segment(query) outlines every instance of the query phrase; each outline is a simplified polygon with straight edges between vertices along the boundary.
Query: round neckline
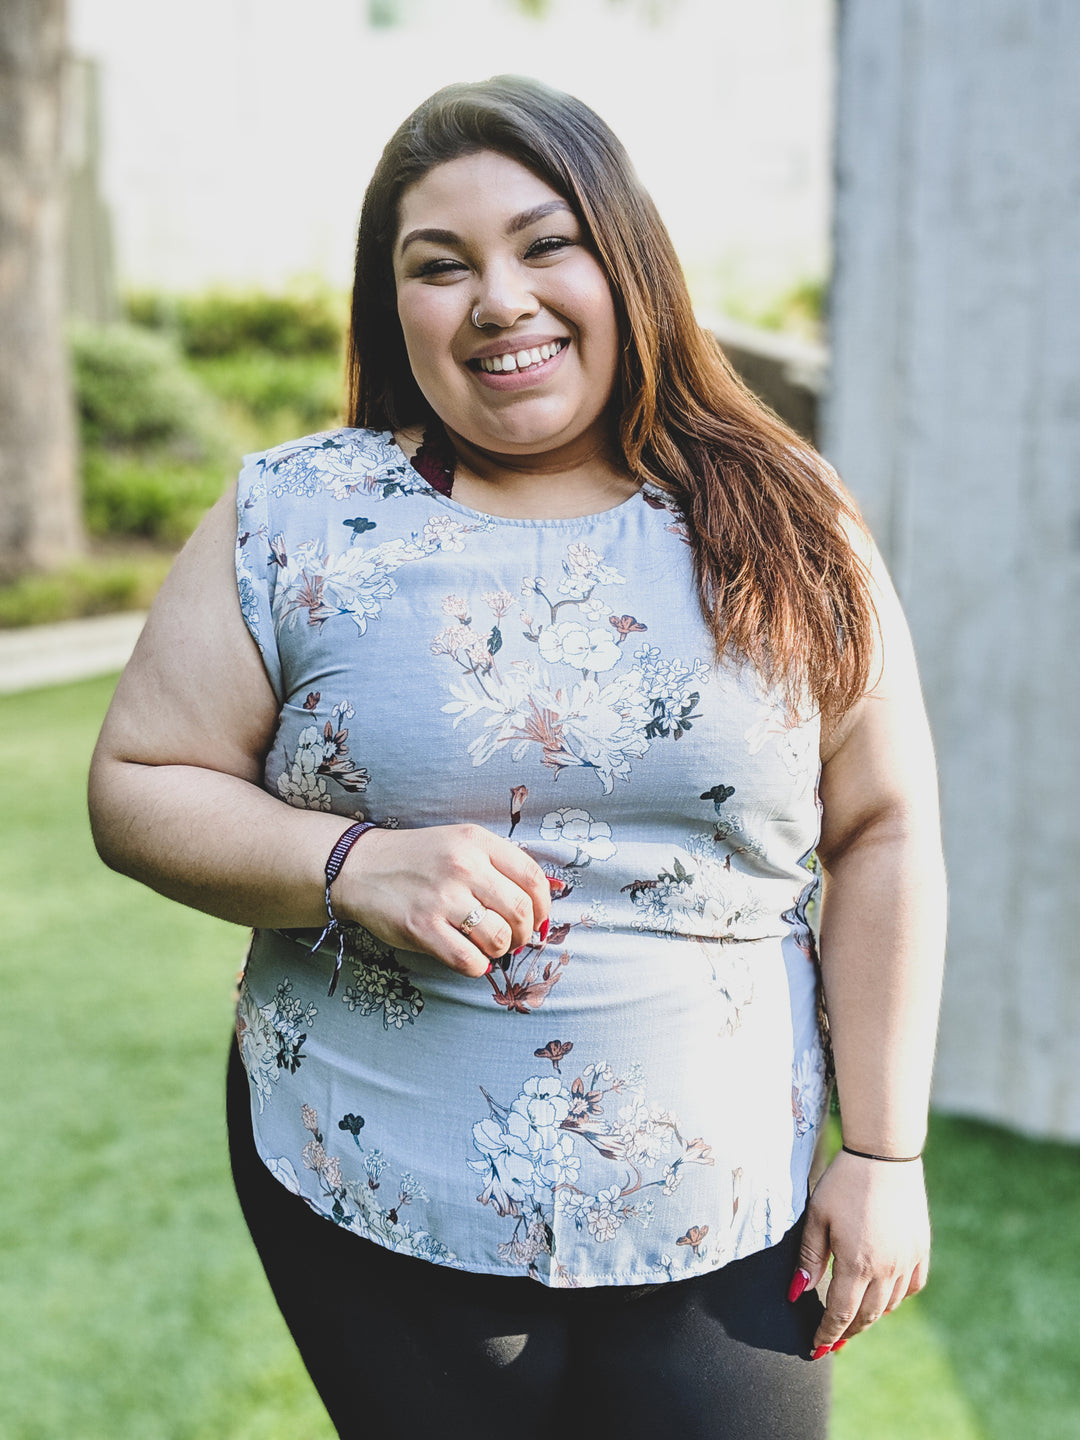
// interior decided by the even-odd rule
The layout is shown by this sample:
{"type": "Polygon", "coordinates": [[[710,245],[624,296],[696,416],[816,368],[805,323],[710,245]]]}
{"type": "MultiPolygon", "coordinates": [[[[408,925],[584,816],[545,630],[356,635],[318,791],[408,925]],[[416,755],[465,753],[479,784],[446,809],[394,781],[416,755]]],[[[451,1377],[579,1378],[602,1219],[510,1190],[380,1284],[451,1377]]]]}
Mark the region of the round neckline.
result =
{"type": "Polygon", "coordinates": [[[486,523],[524,527],[536,527],[557,528],[581,526],[603,520],[610,516],[615,516],[634,504],[642,501],[645,493],[644,485],[615,505],[603,510],[572,517],[508,517],[474,509],[436,490],[413,466],[410,458],[399,444],[393,431],[389,431],[389,443],[409,467],[419,484],[430,497],[442,505],[472,519],[486,523]]]}

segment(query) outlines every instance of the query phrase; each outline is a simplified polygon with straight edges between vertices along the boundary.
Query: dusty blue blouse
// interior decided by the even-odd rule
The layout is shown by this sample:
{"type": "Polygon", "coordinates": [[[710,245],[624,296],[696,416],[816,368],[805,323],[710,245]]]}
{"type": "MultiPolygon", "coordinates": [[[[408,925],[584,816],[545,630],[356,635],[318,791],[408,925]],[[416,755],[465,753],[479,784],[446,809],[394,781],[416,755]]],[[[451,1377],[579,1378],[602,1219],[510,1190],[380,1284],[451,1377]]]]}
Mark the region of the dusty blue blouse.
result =
{"type": "Polygon", "coordinates": [[[566,887],[554,902],[551,932],[480,979],[461,976],[425,955],[394,950],[360,927],[348,929],[340,984],[327,996],[337,945],[310,952],[317,933],[256,930],[238,1002],[238,1030],[259,1153],[276,1178],[329,1220],[398,1252],[473,1271],[531,1276],[556,1287],[657,1282],[706,1272],[776,1242],[801,1214],[826,1085],[816,1014],[817,963],[807,912],[815,891],[813,850],[819,832],[817,720],[796,723],[747,663],[716,664],[696,596],[684,522],[649,489],[600,515],[564,520],[512,520],[477,513],[429,488],[388,434],[344,428],[248,457],[239,484],[237,570],[242,609],[282,708],[263,783],[283,803],[406,828],[473,821],[519,844],[566,887]]]}

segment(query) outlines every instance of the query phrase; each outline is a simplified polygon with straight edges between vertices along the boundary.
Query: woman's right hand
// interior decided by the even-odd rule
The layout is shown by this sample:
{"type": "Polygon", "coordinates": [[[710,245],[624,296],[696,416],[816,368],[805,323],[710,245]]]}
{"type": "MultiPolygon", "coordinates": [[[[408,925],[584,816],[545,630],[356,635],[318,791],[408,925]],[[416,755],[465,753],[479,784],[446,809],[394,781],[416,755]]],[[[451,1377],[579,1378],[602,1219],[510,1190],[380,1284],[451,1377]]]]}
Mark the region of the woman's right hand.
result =
{"type": "Polygon", "coordinates": [[[341,920],[356,922],[393,948],[427,953],[452,969],[474,977],[484,974],[493,960],[526,944],[549,918],[550,888],[543,869],[520,847],[473,823],[399,830],[371,829],[354,845],[331,892],[334,911],[341,920]],[[476,909],[483,914],[466,935],[460,925],[476,909]]]}

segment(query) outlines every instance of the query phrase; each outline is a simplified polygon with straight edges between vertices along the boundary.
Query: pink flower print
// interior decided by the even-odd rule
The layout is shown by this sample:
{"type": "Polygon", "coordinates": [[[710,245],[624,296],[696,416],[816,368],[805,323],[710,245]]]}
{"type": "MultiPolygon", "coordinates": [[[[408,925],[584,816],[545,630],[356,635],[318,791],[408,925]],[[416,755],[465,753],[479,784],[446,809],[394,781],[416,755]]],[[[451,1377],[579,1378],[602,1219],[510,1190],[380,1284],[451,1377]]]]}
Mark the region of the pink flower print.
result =
{"type": "Polygon", "coordinates": [[[687,1162],[704,1164],[711,1166],[715,1164],[710,1146],[700,1137],[696,1137],[688,1143],[683,1159],[687,1162]]]}
{"type": "Polygon", "coordinates": [[[469,624],[471,617],[468,602],[455,595],[449,595],[444,598],[442,609],[444,613],[455,618],[463,624],[469,624]]]}
{"type": "Polygon", "coordinates": [[[690,1227],[686,1233],[677,1240],[677,1246],[687,1245],[691,1246],[696,1254],[700,1254],[700,1247],[709,1233],[709,1225],[699,1226],[695,1225],[690,1227]]]}

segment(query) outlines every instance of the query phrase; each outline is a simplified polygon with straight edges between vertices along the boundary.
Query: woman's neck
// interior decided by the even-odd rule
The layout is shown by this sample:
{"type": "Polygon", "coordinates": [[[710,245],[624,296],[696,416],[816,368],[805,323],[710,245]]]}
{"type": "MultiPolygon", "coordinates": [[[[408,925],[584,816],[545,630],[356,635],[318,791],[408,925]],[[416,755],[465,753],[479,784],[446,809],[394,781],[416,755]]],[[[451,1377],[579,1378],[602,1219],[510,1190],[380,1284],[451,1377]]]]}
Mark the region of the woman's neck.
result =
{"type": "MultiPolygon", "coordinates": [[[[457,461],[453,479],[453,498],[471,509],[506,518],[531,519],[562,519],[598,513],[613,508],[638,491],[640,485],[629,475],[618,451],[606,435],[587,435],[568,445],[536,454],[501,454],[476,447],[447,426],[446,433],[457,461]]],[[[420,438],[415,431],[406,431],[398,438],[411,456],[420,438]]]]}

